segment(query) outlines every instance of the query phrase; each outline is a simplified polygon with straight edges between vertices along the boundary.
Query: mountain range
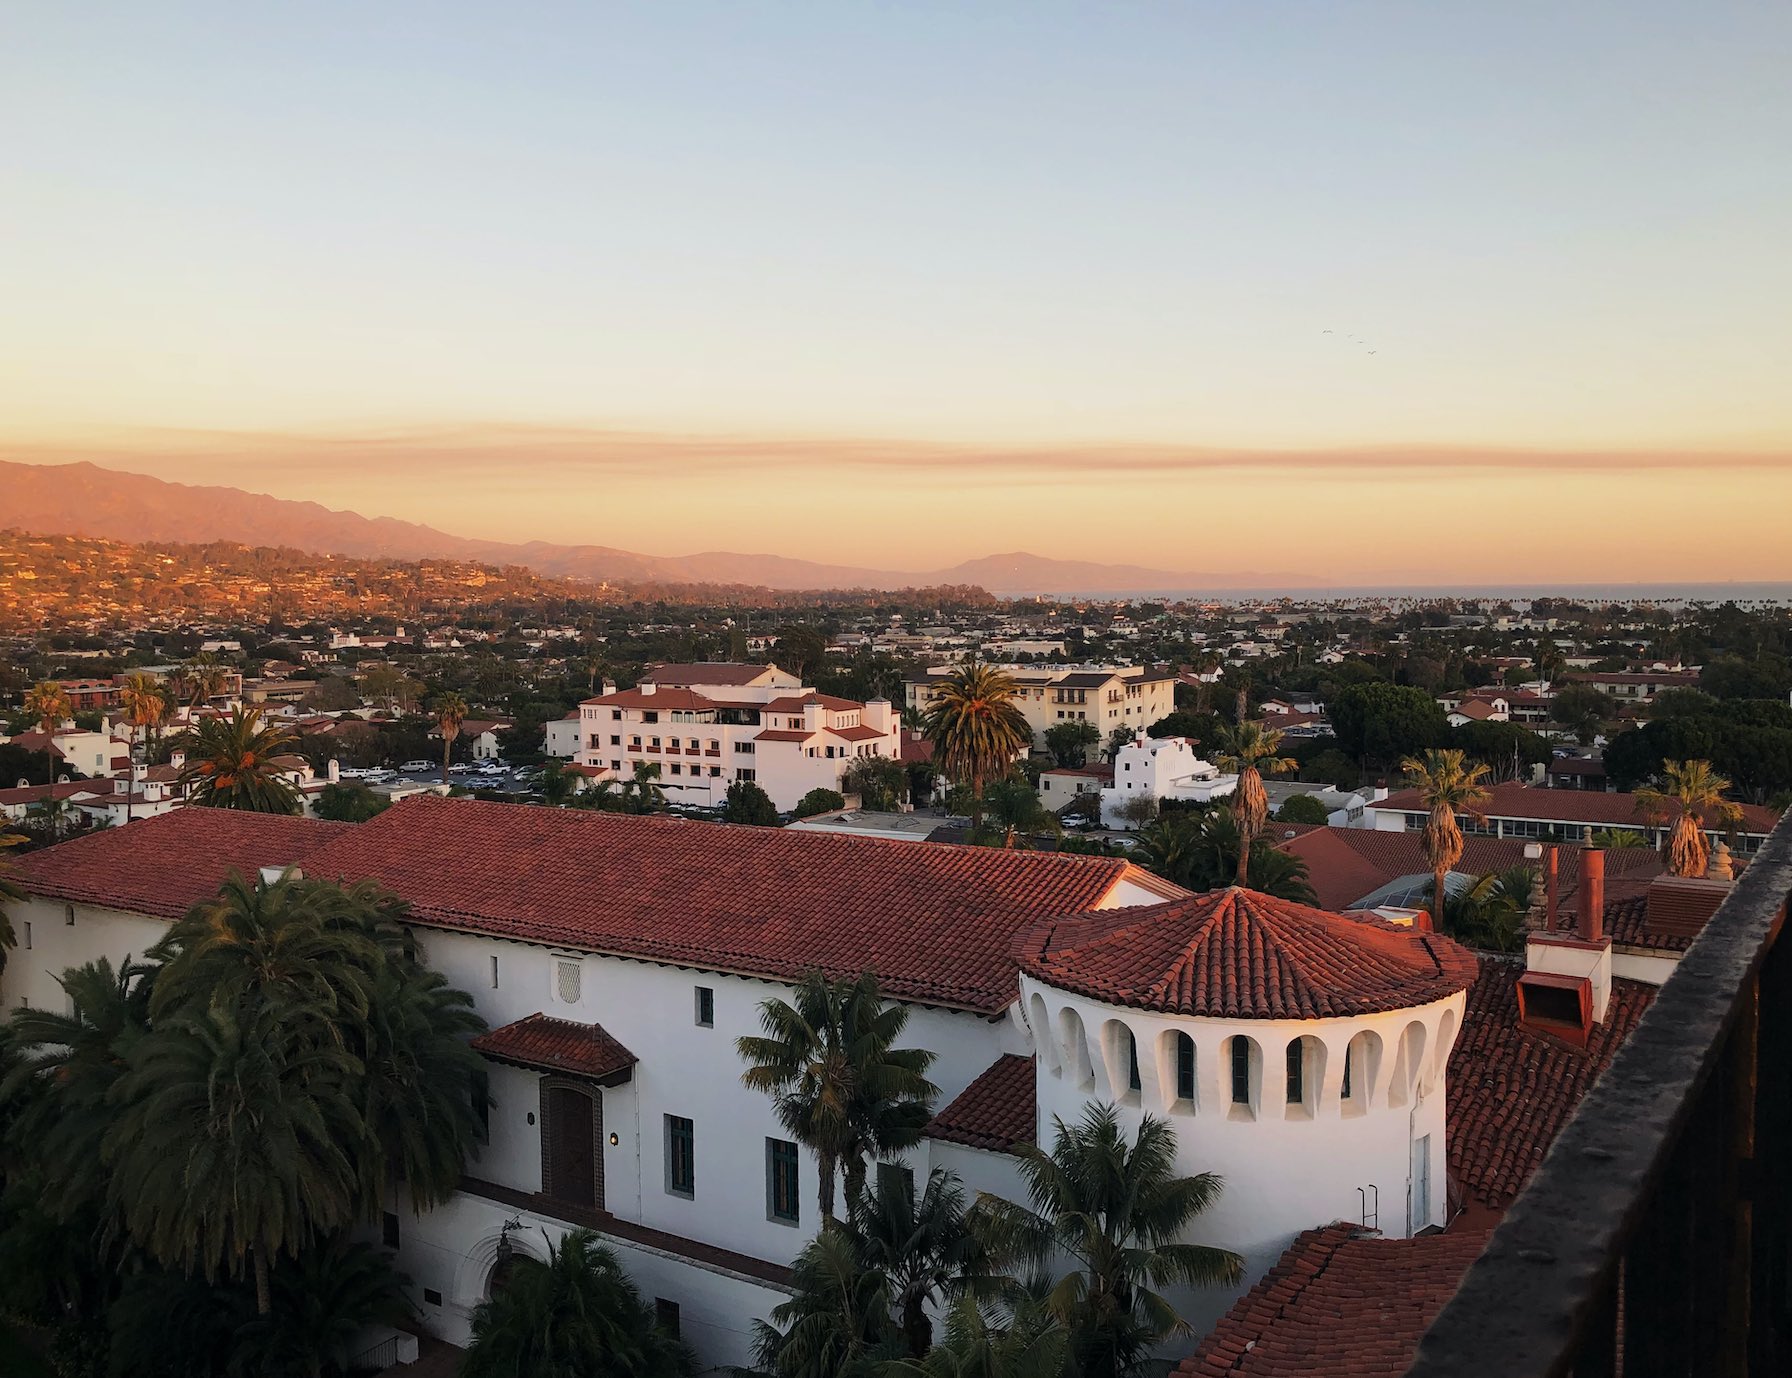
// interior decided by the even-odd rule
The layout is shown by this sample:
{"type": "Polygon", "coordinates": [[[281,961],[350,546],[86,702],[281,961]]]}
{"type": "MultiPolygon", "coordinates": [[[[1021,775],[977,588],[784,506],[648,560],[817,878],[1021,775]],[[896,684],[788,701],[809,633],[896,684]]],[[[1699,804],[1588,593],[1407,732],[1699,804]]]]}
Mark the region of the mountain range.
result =
{"type": "Polygon", "coordinates": [[[290,547],[313,553],[401,559],[442,558],[523,566],[544,575],[615,583],[727,583],[783,590],[872,589],[972,584],[1002,595],[1061,594],[1191,593],[1232,588],[1313,587],[1323,582],[1308,575],[1277,572],[1205,574],[1047,557],[1024,552],[991,555],[932,571],[897,571],[826,564],[767,554],[707,552],[684,556],[654,556],[598,545],[504,542],[452,535],[423,524],[329,509],[315,502],[282,499],[223,486],[186,485],[82,462],[46,466],[0,461],[0,527],[29,533],[83,536],[125,541],[211,542],[290,547]]]}

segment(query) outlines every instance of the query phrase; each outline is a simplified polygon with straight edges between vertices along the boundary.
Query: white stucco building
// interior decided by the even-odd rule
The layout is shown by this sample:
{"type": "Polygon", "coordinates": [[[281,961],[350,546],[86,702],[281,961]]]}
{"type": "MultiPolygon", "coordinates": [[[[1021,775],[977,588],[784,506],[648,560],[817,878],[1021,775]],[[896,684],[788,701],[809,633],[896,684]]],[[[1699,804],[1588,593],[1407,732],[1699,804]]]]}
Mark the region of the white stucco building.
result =
{"type": "MultiPolygon", "coordinates": [[[[1091,1101],[1113,1102],[1129,1127],[1147,1112],[1170,1120],[1183,1170],[1220,1172],[1225,1189],[1193,1237],[1239,1251],[1250,1283],[1300,1231],[1338,1218],[1371,1220],[1395,1238],[1445,1224],[1445,1072],[1476,962],[1447,939],[1227,889],[1195,897],[1123,861],[488,803],[422,795],[360,825],[189,808],[26,856],[19,874],[28,898],[12,910],[20,945],[0,975],[0,1004],[62,1008],[58,974],[79,962],[143,952],[231,871],[377,880],[410,902],[409,930],[425,960],[471,998],[491,1030],[474,1041],[490,1067],[485,1142],[454,1199],[420,1217],[401,1207],[385,1224],[427,1329],[462,1343],[473,1308],[488,1295],[501,1246],[531,1253],[576,1224],[599,1229],[648,1300],[666,1303],[706,1369],[749,1362],[752,1325],[789,1293],[788,1265],[816,1229],[816,1165],[780,1128],[768,1099],[741,1086],[735,1038],[758,1029],[758,1009],[815,967],[839,975],[871,969],[910,1013],[904,1042],[934,1051],[939,1109],[924,1141],[902,1158],[920,1182],[934,1166],[956,1171],[968,1188],[1019,1197],[1016,1143],[1050,1144],[1053,1117],[1078,1119],[1091,1101]]],[[[1223,1289],[1173,1297],[1198,1334],[1237,1294],[1223,1289]]]]}
{"type": "Polygon", "coordinates": [[[878,698],[864,703],[819,693],[775,666],[708,663],[654,666],[632,690],[611,689],[580,704],[578,765],[608,769],[626,781],[640,762],[660,766],[659,783],[673,802],[709,806],[722,805],[729,785],[738,779],[756,782],[780,810],[791,810],[813,788],[839,789],[841,778],[855,760],[867,757],[901,758],[901,728],[891,704],[878,698]]]}
{"type": "Polygon", "coordinates": [[[1182,737],[1151,738],[1141,730],[1133,741],[1122,746],[1113,760],[1113,784],[1101,790],[1101,813],[1104,826],[1117,829],[1139,826],[1122,815],[1127,805],[1143,797],[1159,801],[1167,799],[1204,805],[1231,794],[1237,787],[1237,775],[1224,773],[1199,755],[1195,741],[1182,737]]]}

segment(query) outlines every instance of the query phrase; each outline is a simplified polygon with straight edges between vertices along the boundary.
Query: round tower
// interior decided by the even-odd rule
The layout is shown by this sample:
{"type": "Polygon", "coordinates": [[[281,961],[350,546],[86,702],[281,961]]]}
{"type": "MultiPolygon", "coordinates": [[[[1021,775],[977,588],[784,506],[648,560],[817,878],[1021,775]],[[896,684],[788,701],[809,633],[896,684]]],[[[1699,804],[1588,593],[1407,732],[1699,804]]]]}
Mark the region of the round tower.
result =
{"type": "MultiPolygon", "coordinates": [[[[1175,1130],[1181,1172],[1217,1172],[1225,1181],[1220,1200],[1196,1225],[1195,1238],[1245,1255],[1247,1281],[1261,1275],[1300,1230],[1342,1219],[1366,1224],[1399,1238],[1446,1222],[1445,1069],[1476,971],[1475,957],[1449,939],[1370,918],[1338,915],[1235,887],[1146,907],[1092,913],[1031,931],[1020,948],[1022,1011],[1036,1043],[1040,1145],[1053,1141],[1052,1116],[1073,1122],[1091,1101],[1112,1102],[1133,1126],[1146,1113],[1168,1120],[1175,1130]]],[[[1217,1314],[1227,1299],[1209,1297],[1195,1307],[1217,1314]]]]}

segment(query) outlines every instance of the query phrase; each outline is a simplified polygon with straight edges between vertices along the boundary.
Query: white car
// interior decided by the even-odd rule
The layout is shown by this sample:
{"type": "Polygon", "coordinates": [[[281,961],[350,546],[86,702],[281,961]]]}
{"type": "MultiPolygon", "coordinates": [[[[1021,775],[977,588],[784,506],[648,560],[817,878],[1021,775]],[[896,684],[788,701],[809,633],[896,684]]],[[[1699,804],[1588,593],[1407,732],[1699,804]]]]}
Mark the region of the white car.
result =
{"type": "Polygon", "coordinates": [[[414,760],[403,763],[398,769],[405,773],[426,772],[435,768],[431,762],[420,760],[414,760]]]}
{"type": "Polygon", "coordinates": [[[448,771],[452,774],[464,774],[472,771],[473,767],[467,763],[461,762],[451,764],[448,771]]]}
{"type": "Polygon", "coordinates": [[[365,771],[361,778],[368,783],[385,783],[398,778],[397,771],[383,768],[377,768],[365,771]]]}
{"type": "Polygon", "coordinates": [[[486,761],[476,768],[478,773],[484,775],[502,775],[508,773],[507,768],[503,765],[494,761],[486,761]]]}

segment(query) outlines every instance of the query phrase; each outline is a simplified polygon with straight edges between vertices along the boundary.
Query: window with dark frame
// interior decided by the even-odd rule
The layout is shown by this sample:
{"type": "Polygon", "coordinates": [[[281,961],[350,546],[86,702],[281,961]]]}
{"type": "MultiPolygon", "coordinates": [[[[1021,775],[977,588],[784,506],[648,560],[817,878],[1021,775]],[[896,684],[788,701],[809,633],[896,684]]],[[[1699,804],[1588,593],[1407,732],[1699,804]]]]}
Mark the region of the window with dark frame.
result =
{"type": "Polygon", "coordinates": [[[1132,1092],[1139,1092],[1143,1089],[1138,1056],[1137,1038],[1128,1030],[1126,1034],[1129,1065],[1129,1087],[1132,1092]]]}
{"type": "Polygon", "coordinates": [[[800,1203],[798,1195],[798,1152],[795,1142],[767,1138],[768,1215],[772,1220],[793,1225],[800,1223],[800,1203]]]}
{"type": "Polygon", "coordinates": [[[914,1198],[915,1182],[913,1170],[905,1164],[898,1162],[879,1162],[876,1166],[878,1185],[881,1195],[893,1191],[906,1196],[912,1202],[914,1198]]]}
{"type": "Polygon", "coordinates": [[[678,1303],[662,1297],[656,1297],[654,1301],[655,1324],[664,1333],[675,1338],[680,1337],[680,1308],[678,1303]]]}
{"type": "Polygon", "coordinates": [[[388,1211],[382,1213],[382,1240],[384,1247],[393,1250],[400,1249],[400,1222],[399,1217],[396,1213],[388,1211]]]}
{"type": "Polygon", "coordinates": [[[1231,1099],[1234,1104],[1246,1105],[1250,1104],[1250,1042],[1242,1036],[1235,1036],[1230,1041],[1231,1077],[1231,1099]]]}
{"type": "Polygon", "coordinates": [[[1177,1097],[1192,1102],[1195,1098],[1195,1046],[1191,1036],[1178,1032],[1175,1036],[1177,1056],[1177,1097]]]}
{"type": "Polygon", "coordinates": [[[1304,1100],[1304,1054],[1303,1043],[1299,1038],[1289,1042],[1286,1051],[1286,1101],[1290,1104],[1301,1104],[1304,1100]]]}
{"type": "Polygon", "coordinates": [[[714,1027],[714,995],[713,988],[698,986],[695,990],[695,1022],[699,1027],[714,1027]]]}
{"type": "Polygon", "coordinates": [[[694,1124],[690,1118],[667,1114],[665,1118],[666,1131],[666,1190],[670,1194],[688,1197],[694,1197],[694,1124]]]}
{"type": "Polygon", "coordinates": [[[1341,1091],[1341,1099],[1349,1101],[1352,1097],[1352,1074],[1353,1048],[1347,1044],[1345,1051],[1341,1091]]]}

